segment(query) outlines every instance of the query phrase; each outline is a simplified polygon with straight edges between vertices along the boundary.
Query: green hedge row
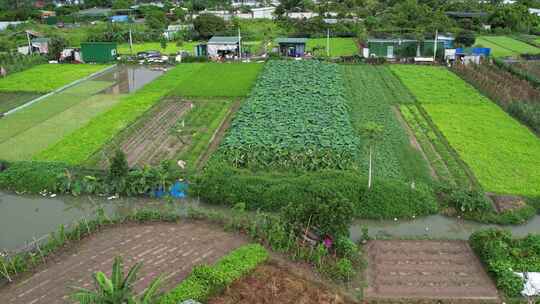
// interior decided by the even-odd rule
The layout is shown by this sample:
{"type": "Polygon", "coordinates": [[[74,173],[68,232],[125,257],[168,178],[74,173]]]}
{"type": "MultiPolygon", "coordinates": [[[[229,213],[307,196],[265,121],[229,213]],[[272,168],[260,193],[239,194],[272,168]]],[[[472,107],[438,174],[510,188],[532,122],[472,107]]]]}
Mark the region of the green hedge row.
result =
{"type": "Polygon", "coordinates": [[[0,189],[4,190],[21,192],[38,193],[43,190],[52,191],[56,188],[59,181],[59,176],[63,174],[67,169],[70,170],[74,168],[66,164],[62,163],[28,161],[20,161],[11,163],[1,162],[4,169],[0,173],[0,189]]]}
{"type": "Polygon", "coordinates": [[[233,206],[239,203],[244,203],[248,209],[253,210],[278,211],[290,203],[299,204],[309,201],[316,201],[326,197],[339,197],[353,203],[355,216],[361,218],[379,219],[410,218],[414,216],[433,214],[438,211],[438,206],[431,188],[423,184],[417,184],[414,188],[410,185],[399,181],[391,180],[375,179],[372,189],[367,188],[367,178],[353,171],[343,171],[323,170],[316,172],[283,173],[277,172],[252,172],[248,170],[234,168],[222,162],[215,161],[207,167],[203,173],[196,178],[191,186],[191,194],[202,198],[207,202],[213,204],[222,204],[233,206]]]}
{"type": "Polygon", "coordinates": [[[494,277],[498,289],[504,292],[506,296],[511,297],[519,296],[523,286],[523,282],[521,278],[514,274],[514,272],[540,272],[540,235],[536,234],[531,234],[524,238],[518,239],[513,239],[511,233],[505,230],[490,229],[473,233],[469,240],[471,246],[476,253],[487,268],[488,272],[494,277]]]}
{"type": "Polygon", "coordinates": [[[269,255],[265,248],[257,244],[250,244],[237,249],[221,259],[213,266],[204,265],[196,266],[193,270],[190,276],[169,292],[164,295],[159,303],[164,304],[176,304],[190,299],[200,301],[205,301],[211,296],[219,292],[236,280],[245,275],[267,260],[269,255]]]}

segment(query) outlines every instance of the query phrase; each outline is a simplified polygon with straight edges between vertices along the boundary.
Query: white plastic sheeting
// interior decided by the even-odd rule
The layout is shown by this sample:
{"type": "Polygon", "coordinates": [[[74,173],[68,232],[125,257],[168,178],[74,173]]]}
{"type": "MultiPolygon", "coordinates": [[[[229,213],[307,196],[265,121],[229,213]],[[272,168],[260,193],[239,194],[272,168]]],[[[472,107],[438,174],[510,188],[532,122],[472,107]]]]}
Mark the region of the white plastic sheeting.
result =
{"type": "Polygon", "coordinates": [[[525,281],[523,289],[521,293],[524,296],[540,296],[540,273],[538,272],[530,272],[526,273],[515,273],[519,276],[525,281]]]}

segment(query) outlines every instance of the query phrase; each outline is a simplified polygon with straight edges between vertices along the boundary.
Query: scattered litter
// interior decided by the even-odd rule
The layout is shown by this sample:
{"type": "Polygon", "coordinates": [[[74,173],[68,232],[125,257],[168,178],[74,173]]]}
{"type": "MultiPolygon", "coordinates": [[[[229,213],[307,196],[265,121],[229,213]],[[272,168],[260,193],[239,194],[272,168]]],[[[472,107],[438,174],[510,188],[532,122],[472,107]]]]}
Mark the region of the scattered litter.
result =
{"type": "Polygon", "coordinates": [[[540,295],[540,272],[527,272],[525,273],[514,273],[517,275],[523,279],[524,279],[524,282],[523,289],[521,292],[522,295],[527,297],[538,296],[540,295]]]}
{"type": "Polygon", "coordinates": [[[57,194],[51,194],[50,197],[53,198],[57,196],[57,194]]]}
{"type": "Polygon", "coordinates": [[[111,200],[116,199],[120,196],[117,195],[112,195],[114,196],[110,196],[106,199],[108,200],[111,200]]]}
{"type": "Polygon", "coordinates": [[[397,222],[399,220],[397,218],[393,218],[395,219],[393,220],[397,222]]]}

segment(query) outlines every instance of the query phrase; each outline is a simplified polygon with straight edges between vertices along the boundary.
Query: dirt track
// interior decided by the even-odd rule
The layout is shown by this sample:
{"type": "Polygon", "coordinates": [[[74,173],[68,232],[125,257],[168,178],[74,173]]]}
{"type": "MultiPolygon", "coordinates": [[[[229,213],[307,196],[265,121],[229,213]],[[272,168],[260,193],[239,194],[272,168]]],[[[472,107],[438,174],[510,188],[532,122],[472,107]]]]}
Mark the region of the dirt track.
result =
{"type": "Polygon", "coordinates": [[[368,264],[367,274],[368,286],[365,291],[365,299],[429,299],[438,300],[451,299],[456,302],[460,300],[467,300],[498,301],[498,295],[495,286],[466,242],[460,241],[370,241],[367,246],[368,264]]]}

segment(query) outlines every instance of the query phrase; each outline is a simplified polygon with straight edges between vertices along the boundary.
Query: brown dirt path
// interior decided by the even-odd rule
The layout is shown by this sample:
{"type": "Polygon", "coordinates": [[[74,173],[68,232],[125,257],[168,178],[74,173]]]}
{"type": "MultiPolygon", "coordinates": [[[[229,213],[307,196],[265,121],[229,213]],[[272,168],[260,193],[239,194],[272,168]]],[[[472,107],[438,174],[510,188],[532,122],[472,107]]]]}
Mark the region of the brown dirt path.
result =
{"type": "Polygon", "coordinates": [[[387,299],[410,303],[414,300],[422,300],[422,304],[429,300],[435,302],[442,300],[450,300],[454,303],[471,303],[475,301],[499,303],[497,291],[492,281],[484,270],[480,262],[466,242],[462,241],[412,241],[390,240],[388,241],[370,241],[367,246],[368,265],[367,274],[368,286],[365,290],[365,296],[367,300],[376,300],[387,299]]]}
{"type": "Polygon", "coordinates": [[[35,273],[19,279],[14,283],[0,289],[0,304],[41,304],[71,303],[66,297],[70,292],[69,286],[92,288],[91,274],[96,271],[103,271],[110,275],[113,260],[115,256],[123,256],[126,269],[136,262],[144,262],[135,287],[136,291],[140,292],[156,277],[161,274],[166,278],[164,289],[170,289],[183,280],[191,271],[193,266],[203,263],[213,263],[220,257],[234,249],[246,243],[243,237],[225,232],[221,229],[202,222],[182,222],[177,224],[173,223],[129,224],[108,228],[84,240],[78,245],[50,259],[47,264],[39,267],[35,273]]]}

